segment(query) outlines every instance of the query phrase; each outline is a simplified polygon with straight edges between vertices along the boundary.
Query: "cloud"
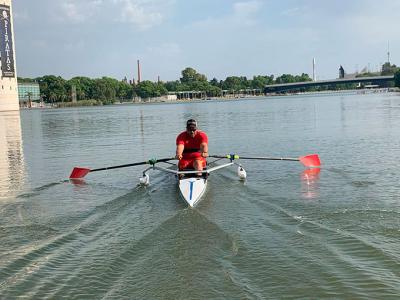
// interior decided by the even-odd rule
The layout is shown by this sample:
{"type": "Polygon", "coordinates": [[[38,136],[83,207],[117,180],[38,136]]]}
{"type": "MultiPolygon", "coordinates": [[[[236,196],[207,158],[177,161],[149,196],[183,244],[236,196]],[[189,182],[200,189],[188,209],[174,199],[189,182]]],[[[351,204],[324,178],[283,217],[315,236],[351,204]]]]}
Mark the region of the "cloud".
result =
{"type": "Polygon", "coordinates": [[[61,4],[61,19],[58,20],[63,20],[68,22],[79,23],[83,23],[91,20],[99,9],[103,3],[103,0],[90,0],[85,2],[74,0],[68,0],[61,4]]]}
{"type": "Polygon", "coordinates": [[[398,21],[398,13],[400,9],[400,3],[396,1],[388,3],[386,2],[380,3],[370,2],[359,11],[359,13],[347,18],[345,24],[352,32],[367,44],[381,43],[382,39],[385,40],[393,39],[398,33],[399,22],[398,21]],[[380,11],[379,15],[376,11],[380,11]]]}
{"type": "Polygon", "coordinates": [[[257,20],[256,16],[260,11],[262,7],[263,4],[259,1],[257,0],[253,0],[255,1],[239,2],[235,3],[233,6],[234,13],[231,17],[233,22],[234,22],[238,24],[249,26],[255,25],[257,20]]]}
{"type": "Polygon", "coordinates": [[[76,5],[76,4],[67,2],[62,4],[62,8],[64,13],[67,18],[68,19],[74,22],[81,22],[85,20],[86,19],[84,15],[85,14],[79,13],[77,6],[76,5]]]}
{"type": "Polygon", "coordinates": [[[283,11],[282,13],[281,11],[281,15],[291,17],[299,15],[300,11],[301,11],[299,7],[294,7],[296,8],[291,8],[283,11]]]}
{"type": "Polygon", "coordinates": [[[232,13],[220,16],[216,18],[208,18],[192,23],[193,28],[197,28],[197,30],[206,30],[211,32],[215,31],[224,32],[230,32],[234,29],[236,32],[246,29],[243,27],[250,27],[256,25],[258,21],[257,14],[259,14],[262,8],[263,4],[260,0],[254,0],[252,1],[245,1],[233,3],[232,9],[233,11],[232,13]]]}
{"type": "Polygon", "coordinates": [[[78,23],[95,22],[103,22],[126,23],[134,25],[133,27],[139,30],[144,30],[149,29],[161,24],[165,19],[165,15],[169,7],[173,5],[175,1],[171,0],[91,0],[87,1],[77,0],[68,0],[60,5],[62,17],[61,20],[68,22],[78,23]]]}
{"type": "Polygon", "coordinates": [[[64,51],[71,52],[78,52],[78,53],[82,51],[86,48],[86,44],[85,40],[81,39],[80,39],[76,41],[68,41],[64,43],[62,48],[66,50],[64,51]]]}
{"type": "Polygon", "coordinates": [[[259,11],[262,5],[261,1],[256,0],[252,0],[254,1],[240,2],[234,3],[233,8],[236,15],[248,16],[256,13],[259,11]]]}
{"type": "Polygon", "coordinates": [[[138,30],[145,30],[161,24],[164,19],[164,16],[160,10],[159,5],[157,5],[157,1],[149,1],[125,0],[114,0],[114,2],[120,6],[120,17],[118,21],[125,23],[131,23],[137,26],[138,30]]]}
{"type": "Polygon", "coordinates": [[[32,44],[33,48],[40,49],[38,50],[46,49],[50,46],[49,45],[48,41],[41,39],[36,39],[32,41],[32,44]]]}
{"type": "Polygon", "coordinates": [[[30,20],[30,18],[28,12],[25,10],[26,11],[14,12],[13,13],[14,20],[18,21],[19,22],[24,22],[30,20]]]}
{"type": "Polygon", "coordinates": [[[183,52],[179,44],[175,43],[166,43],[156,46],[152,46],[147,48],[147,52],[151,53],[150,54],[155,56],[172,57],[179,55],[183,52]]]}

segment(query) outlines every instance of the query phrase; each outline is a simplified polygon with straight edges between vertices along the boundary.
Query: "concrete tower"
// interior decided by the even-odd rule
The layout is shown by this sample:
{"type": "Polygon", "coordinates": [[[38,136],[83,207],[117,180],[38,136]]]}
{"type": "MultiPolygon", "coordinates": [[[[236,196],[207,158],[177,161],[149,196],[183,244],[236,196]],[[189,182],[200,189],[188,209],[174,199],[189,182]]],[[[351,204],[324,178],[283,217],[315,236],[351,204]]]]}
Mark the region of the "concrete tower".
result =
{"type": "Polygon", "coordinates": [[[13,23],[12,4],[12,0],[0,0],[0,51],[1,59],[0,66],[1,64],[0,79],[0,111],[6,111],[19,110],[19,106],[17,82],[16,62],[15,56],[13,23]]]}
{"type": "Polygon", "coordinates": [[[317,81],[316,76],[316,61],[314,57],[313,60],[313,79],[312,77],[313,81],[317,81]]]}
{"type": "Polygon", "coordinates": [[[138,85],[141,81],[141,71],[140,62],[141,61],[137,60],[137,66],[138,80],[137,79],[138,85]]]}

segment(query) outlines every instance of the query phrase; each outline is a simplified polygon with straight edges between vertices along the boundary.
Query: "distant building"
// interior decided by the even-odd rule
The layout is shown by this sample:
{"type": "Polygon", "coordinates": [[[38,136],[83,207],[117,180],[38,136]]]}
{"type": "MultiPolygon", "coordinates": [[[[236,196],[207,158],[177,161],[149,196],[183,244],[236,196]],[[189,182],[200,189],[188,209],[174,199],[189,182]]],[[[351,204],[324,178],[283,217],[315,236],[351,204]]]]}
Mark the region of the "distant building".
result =
{"type": "Polygon", "coordinates": [[[341,66],[340,65],[339,72],[339,79],[341,79],[345,78],[345,72],[343,67],[341,66]]]}
{"type": "Polygon", "coordinates": [[[29,83],[19,82],[18,85],[18,94],[21,108],[22,107],[31,107],[33,101],[40,101],[41,99],[40,92],[40,88],[38,83],[29,83]]]}

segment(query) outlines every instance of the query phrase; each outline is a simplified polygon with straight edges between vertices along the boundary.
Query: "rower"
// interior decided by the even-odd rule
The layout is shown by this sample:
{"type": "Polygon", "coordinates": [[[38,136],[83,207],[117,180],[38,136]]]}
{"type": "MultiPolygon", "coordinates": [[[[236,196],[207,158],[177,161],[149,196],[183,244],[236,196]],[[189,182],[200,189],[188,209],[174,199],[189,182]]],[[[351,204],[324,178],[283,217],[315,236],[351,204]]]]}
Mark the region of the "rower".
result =
{"type": "MultiPolygon", "coordinates": [[[[176,141],[176,157],[179,161],[178,168],[179,166],[179,170],[184,170],[193,169],[198,171],[202,171],[206,166],[206,157],[208,157],[208,138],[205,132],[198,130],[196,120],[190,118],[186,123],[186,130],[178,135],[176,141]]],[[[197,175],[201,177],[202,173],[199,173],[197,175]]]]}

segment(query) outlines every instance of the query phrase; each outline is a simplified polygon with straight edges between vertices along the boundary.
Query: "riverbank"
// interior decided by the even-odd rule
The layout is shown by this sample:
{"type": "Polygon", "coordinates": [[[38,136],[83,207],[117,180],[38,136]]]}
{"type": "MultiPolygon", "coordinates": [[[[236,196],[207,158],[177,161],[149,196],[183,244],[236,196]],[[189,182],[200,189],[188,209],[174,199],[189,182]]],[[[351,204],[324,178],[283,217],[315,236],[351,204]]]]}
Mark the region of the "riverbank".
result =
{"type": "Polygon", "coordinates": [[[98,106],[121,105],[139,105],[163,103],[171,104],[184,103],[194,103],[218,101],[234,101],[246,99],[254,99],[274,97],[280,97],[307,96],[314,97],[312,96],[335,95],[346,95],[390,93],[400,93],[400,88],[381,88],[379,89],[363,89],[349,90],[327,91],[305,92],[288,93],[280,94],[279,93],[256,95],[239,95],[224,97],[214,97],[194,99],[183,99],[169,100],[166,98],[160,97],[156,98],[127,100],[118,101],[113,103],[109,102],[103,103],[103,101],[93,99],[74,102],[46,103],[39,103],[33,102],[31,107],[21,107],[21,109],[42,109],[65,108],[79,107],[98,106]]]}

